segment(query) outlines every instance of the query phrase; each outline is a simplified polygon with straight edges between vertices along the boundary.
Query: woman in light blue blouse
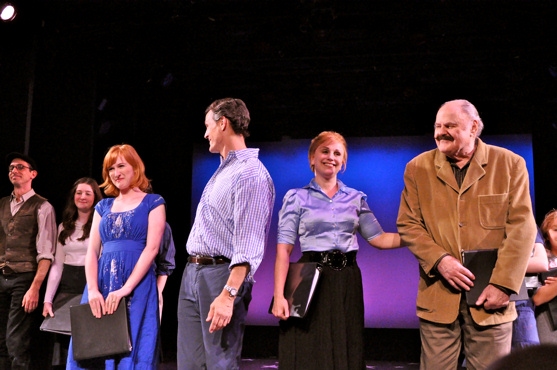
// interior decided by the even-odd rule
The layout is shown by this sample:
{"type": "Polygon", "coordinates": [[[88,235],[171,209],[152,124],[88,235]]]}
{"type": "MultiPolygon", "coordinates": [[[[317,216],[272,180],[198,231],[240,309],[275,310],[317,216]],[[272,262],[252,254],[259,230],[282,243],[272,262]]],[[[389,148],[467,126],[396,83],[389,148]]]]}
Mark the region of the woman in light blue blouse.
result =
{"type": "Polygon", "coordinates": [[[279,215],[277,252],[275,266],[274,301],[272,312],[280,320],[279,355],[279,367],[286,369],[366,369],[363,348],[364,308],[361,272],[356,261],[358,246],[356,232],[360,233],[373,247],[387,249],[400,247],[400,236],[396,233],[385,233],[366,202],[366,195],[360,191],[347,187],[336,177],[339,171],[346,168],[347,158],[347,147],[344,137],[336,132],[324,131],[312,140],[308,154],[310,167],[315,176],[306,187],[289,190],[283,200],[283,205],[279,215]],[[289,306],[283,292],[291,254],[298,237],[303,255],[299,262],[320,262],[323,266],[322,275],[308,313],[304,318],[290,318],[289,306]]]}

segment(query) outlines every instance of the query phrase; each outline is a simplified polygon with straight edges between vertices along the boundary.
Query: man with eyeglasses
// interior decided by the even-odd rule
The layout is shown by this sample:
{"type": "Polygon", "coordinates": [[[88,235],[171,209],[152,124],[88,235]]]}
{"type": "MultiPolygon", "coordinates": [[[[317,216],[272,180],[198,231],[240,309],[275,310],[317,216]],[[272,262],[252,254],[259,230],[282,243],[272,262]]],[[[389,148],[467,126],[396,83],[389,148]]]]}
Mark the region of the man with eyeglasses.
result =
{"type": "Polygon", "coordinates": [[[30,347],[34,331],[39,329],[35,325],[35,315],[39,302],[39,291],[50,267],[55,249],[56,237],[56,222],[54,209],[48,201],[34,192],[32,182],[37,175],[37,167],[35,161],[27,155],[16,153],[9,153],[6,158],[9,178],[14,188],[12,194],[0,199],[0,370],[9,369],[29,369],[31,365],[30,347]]]}

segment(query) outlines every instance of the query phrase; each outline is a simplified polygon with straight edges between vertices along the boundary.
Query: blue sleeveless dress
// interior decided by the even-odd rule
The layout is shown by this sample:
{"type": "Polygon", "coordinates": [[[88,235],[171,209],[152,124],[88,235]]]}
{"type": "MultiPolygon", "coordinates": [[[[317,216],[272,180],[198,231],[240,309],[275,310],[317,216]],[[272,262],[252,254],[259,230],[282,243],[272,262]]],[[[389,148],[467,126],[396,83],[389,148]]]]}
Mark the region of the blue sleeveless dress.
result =
{"type": "MultiPolygon", "coordinates": [[[[146,244],[149,212],[166,202],[159,194],[147,194],[139,205],[133,210],[122,212],[110,212],[115,198],[102,199],[94,208],[102,217],[99,228],[102,244],[102,252],[98,266],[98,281],[99,289],[105,299],[110,292],[121,288],[131,274],[146,244]]],[[[159,325],[158,298],[154,265],[126,299],[130,325],[132,351],[129,356],[116,359],[109,359],[104,361],[104,369],[120,369],[131,370],[156,369],[158,362],[158,337],[159,325]]],[[[70,342],[67,365],[67,369],[85,369],[92,365],[96,368],[99,364],[76,362],[73,358],[72,346],[70,342]]],[[[83,296],[82,303],[88,302],[88,294],[86,286],[83,296]]]]}

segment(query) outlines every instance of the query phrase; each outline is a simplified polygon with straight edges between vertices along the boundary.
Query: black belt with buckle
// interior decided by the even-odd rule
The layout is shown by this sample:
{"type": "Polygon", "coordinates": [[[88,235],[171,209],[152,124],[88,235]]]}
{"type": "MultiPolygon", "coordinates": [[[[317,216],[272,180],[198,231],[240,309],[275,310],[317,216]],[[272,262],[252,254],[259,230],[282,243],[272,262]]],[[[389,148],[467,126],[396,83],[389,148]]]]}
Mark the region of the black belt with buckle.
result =
{"type": "Polygon", "coordinates": [[[4,267],[0,269],[0,274],[2,274],[4,276],[8,276],[13,274],[14,273],[12,269],[8,267],[4,267]]]}
{"type": "Polygon", "coordinates": [[[316,262],[320,263],[325,266],[329,267],[335,270],[341,270],[346,267],[351,266],[356,264],[356,257],[357,251],[353,251],[345,253],[338,250],[331,250],[333,251],[317,252],[312,251],[310,252],[303,252],[303,255],[309,257],[310,262],[316,262]]]}
{"type": "Polygon", "coordinates": [[[196,255],[198,256],[189,256],[188,258],[188,262],[190,263],[202,265],[213,265],[229,263],[232,261],[228,258],[223,256],[217,256],[213,257],[209,256],[202,256],[196,255]]]}

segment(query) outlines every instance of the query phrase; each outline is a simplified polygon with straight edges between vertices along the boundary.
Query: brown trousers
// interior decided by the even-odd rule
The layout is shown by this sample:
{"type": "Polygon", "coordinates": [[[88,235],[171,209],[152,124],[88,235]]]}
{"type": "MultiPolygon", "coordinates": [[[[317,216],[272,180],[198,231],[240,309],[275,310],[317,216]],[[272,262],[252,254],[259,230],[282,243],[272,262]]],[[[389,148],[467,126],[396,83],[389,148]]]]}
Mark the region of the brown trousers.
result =
{"type": "Polygon", "coordinates": [[[458,360],[463,343],[467,370],[480,370],[485,369],[493,362],[510,353],[512,336],[512,322],[490,326],[480,326],[474,323],[464,299],[460,302],[460,310],[458,318],[455,322],[448,324],[441,324],[420,319],[420,332],[422,344],[420,370],[442,370],[458,369],[458,360]]]}

